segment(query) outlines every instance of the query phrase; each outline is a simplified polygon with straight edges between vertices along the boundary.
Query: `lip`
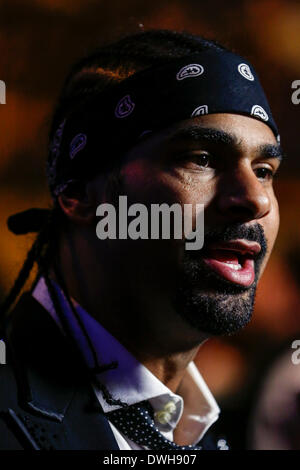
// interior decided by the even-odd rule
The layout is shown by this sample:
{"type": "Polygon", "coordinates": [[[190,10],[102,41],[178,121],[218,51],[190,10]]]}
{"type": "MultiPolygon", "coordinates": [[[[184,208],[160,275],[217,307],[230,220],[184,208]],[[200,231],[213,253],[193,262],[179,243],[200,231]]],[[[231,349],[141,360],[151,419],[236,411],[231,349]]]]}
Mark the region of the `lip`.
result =
{"type": "Polygon", "coordinates": [[[253,256],[257,256],[261,250],[261,246],[259,243],[242,239],[238,239],[234,240],[230,240],[225,242],[219,242],[210,244],[208,248],[209,250],[212,249],[227,250],[239,252],[241,255],[248,254],[253,256]]]}
{"type": "Polygon", "coordinates": [[[253,283],[255,279],[255,258],[261,250],[260,243],[239,239],[225,242],[219,242],[210,244],[205,250],[203,258],[204,263],[212,269],[216,274],[230,282],[246,287],[250,287],[253,283]]]}

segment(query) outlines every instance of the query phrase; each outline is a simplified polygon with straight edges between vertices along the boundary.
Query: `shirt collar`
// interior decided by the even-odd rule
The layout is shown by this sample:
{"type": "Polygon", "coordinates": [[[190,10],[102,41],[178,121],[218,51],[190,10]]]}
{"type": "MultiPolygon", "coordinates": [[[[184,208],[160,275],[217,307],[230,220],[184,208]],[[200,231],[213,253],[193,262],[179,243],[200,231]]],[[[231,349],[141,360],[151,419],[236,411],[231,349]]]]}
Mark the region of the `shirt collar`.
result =
{"type": "MultiPolygon", "coordinates": [[[[108,364],[114,361],[118,362],[118,367],[114,369],[109,369],[95,376],[94,390],[105,413],[118,409],[119,405],[109,405],[104,398],[99,385],[99,381],[105,385],[114,398],[131,405],[148,399],[154,408],[156,423],[162,432],[166,432],[174,430],[180,419],[180,424],[176,432],[185,436],[189,435],[190,440],[198,442],[207,430],[218,418],[220,410],[216,402],[196,366],[193,362],[189,364],[176,395],[142,364],[113,336],[96,320],[83,309],[78,303],[74,302],[75,308],[94,347],[99,364],[108,364]]],[[[60,304],[66,319],[88,367],[95,367],[92,354],[87,340],[62,291],[58,285],[54,283],[60,304]]],[[[44,278],[40,278],[33,292],[33,297],[42,304],[60,326],[60,321],[57,315],[46,285],[44,278]]]]}

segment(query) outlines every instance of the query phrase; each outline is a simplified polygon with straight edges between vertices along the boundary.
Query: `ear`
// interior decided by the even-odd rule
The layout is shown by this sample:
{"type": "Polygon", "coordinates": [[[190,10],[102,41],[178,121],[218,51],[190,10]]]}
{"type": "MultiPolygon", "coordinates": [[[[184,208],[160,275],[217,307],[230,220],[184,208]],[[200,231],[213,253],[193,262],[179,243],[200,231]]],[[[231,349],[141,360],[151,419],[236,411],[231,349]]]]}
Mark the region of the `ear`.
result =
{"type": "Polygon", "coordinates": [[[78,184],[70,185],[63,193],[58,196],[58,201],[61,208],[65,215],[73,222],[77,224],[84,225],[88,225],[92,224],[96,217],[96,208],[97,206],[93,192],[89,190],[89,184],[87,183],[78,184]]]}

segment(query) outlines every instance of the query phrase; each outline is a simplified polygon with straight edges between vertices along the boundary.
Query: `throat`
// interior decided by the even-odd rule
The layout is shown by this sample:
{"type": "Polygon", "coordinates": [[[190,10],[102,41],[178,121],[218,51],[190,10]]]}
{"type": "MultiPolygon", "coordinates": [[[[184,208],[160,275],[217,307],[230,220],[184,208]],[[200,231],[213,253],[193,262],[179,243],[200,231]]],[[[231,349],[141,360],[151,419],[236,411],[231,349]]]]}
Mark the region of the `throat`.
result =
{"type": "Polygon", "coordinates": [[[184,376],[187,368],[189,364],[195,357],[199,349],[199,344],[197,347],[190,351],[166,357],[158,358],[154,358],[142,361],[143,365],[146,367],[173,393],[177,393],[184,376]]]}

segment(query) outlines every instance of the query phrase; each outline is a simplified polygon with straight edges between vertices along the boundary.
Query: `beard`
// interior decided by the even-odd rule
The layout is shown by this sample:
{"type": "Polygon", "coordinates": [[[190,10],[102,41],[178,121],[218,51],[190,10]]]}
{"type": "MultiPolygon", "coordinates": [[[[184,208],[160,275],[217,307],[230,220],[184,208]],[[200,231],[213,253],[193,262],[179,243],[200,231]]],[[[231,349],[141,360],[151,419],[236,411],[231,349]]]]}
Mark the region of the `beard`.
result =
{"type": "Polygon", "coordinates": [[[250,287],[246,287],[232,283],[221,277],[207,266],[202,259],[205,248],[200,251],[185,251],[180,274],[174,299],[174,307],[177,313],[197,331],[211,335],[230,335],[244,327],[250,322],[253,312],[258,279],[261,265],[267,251],[267,244],[263,229],[259,223],[249,227],[235,224],[222,230],[212,230],[205,233],[205,245],[216,242],[238,239],[244,239],[258,242],[261,246],[261,250],[255,259],[255,279],[250,287]]]}

